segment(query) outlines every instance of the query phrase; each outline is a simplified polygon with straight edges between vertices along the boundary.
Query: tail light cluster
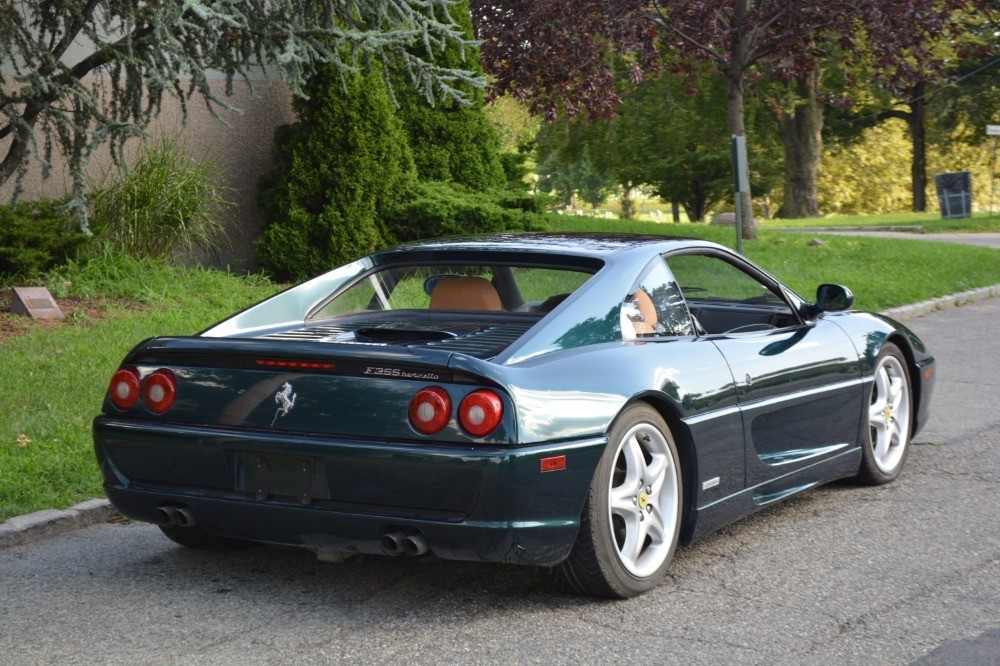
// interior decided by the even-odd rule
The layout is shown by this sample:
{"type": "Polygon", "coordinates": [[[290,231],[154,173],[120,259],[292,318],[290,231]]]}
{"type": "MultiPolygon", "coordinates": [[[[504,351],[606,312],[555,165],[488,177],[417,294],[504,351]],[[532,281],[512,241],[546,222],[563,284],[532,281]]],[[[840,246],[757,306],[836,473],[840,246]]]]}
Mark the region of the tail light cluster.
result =
{"type": "MultiPolygon", "coordinates": [[[[492,433],[499,425],[503,415],[503,403],[497,392],[487,389],[479,389],[470,393],[463,398],[458,407],[457,420],[465,432],[474,437],[484,437],[492,433]]],[[[452,403],[449,395],[442,387],[432,386],[420,390],[411,400],[409,407],[409,419],[414,428],[424,434],[431,435],[440,432],[450,421],[452,414],[452,403]]]]}
{"type": "Polygon", "coordinates": [[[152,412],[158,414],[165,413],[173,404],[176,398],[177,388],[176,378],[170,370],[160,369],[146,376],[144,380],[140,378],[139,370],[132,366],[128,366],[120,370],[113,375],[109,388],[109,395],[115,406],[122,410],[126,410],[134,406],[141,398],[146,407],[152,412]]]}

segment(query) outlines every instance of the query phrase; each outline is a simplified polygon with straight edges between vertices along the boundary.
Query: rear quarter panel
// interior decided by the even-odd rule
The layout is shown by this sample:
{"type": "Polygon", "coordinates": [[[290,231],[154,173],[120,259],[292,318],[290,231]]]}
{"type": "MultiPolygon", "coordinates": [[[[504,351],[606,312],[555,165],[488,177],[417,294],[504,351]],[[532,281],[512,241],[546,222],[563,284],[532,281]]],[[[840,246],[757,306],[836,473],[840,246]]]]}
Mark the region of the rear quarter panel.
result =
{"type": "Polygon", "coordinates": [[[736,406],[736,393],[733,378],[720,352],[709,340],[692,338],[666,338],[654,341],[622,341],[589,346],[546,355],[509,366],[500,366],[457,355],[451,360],[454,368],[485,375],[507,388],[515,406],[519,443],[527,444],[604,435],[622,410],[634,400],[646,400],[676,417],[671,425],[675,438],[698,444],[691,462],[693,479],[702,480],[718,476],[725,482],[696,498],[699,503],[720,498],[743,489],[745,468],[742,426],[736,406]]]}

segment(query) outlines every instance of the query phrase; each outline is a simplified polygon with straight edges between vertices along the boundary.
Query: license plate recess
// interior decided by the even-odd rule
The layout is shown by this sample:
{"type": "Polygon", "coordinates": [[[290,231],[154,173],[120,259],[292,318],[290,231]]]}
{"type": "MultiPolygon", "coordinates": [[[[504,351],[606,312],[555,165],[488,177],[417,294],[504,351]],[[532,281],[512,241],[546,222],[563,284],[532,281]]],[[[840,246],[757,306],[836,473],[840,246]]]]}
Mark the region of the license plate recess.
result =
{"type": "Polygon", "coordinates": [[[235,457],[235,486],[237,491],[252,493],[256,499],[263,501],[272,498],[291,498],[302,504],[309,504],[315,499],[330,499],[330,495],[324,467],[317,458],[277,454],[246,452],[238,452],[235,457]]]}

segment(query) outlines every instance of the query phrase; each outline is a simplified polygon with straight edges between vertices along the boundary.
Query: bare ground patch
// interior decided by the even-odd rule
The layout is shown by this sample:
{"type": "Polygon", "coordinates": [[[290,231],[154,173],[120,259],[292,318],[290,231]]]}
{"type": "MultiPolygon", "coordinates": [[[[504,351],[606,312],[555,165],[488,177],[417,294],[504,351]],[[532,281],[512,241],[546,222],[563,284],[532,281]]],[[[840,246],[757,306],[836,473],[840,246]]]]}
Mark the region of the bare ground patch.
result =
{"type": "Polygon", "coordinates": [[[27,316],[10,313],[11,293],[10,288],[1,288],[0,293],[0,346],[6,341],[17,336],[25,335],[41,330],[52,330],[67,326],[91,325],[107,317],[110,312],[118,310],[142,310],[149,307],[133,299],[67,297],[56,300],[67,319],[33,319],[27,316]]]}

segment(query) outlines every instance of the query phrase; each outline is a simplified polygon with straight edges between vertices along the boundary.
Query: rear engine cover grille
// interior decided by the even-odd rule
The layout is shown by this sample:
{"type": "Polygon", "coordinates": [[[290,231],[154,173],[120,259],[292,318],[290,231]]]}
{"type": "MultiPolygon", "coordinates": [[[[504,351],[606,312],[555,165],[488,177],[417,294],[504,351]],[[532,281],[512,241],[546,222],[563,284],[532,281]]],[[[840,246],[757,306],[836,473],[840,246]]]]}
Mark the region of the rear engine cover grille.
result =
{"type": "Polygon", "coordinates": [[[432,330],[449,331],[453,337],[442,340],[421,340],[407,341],[404,335],[395,342],[373,342],[355,338],[353,333],[362,329],[383,328],[389,330],[399,328],[398,324],[379,325],[359,324],[352,325],[316,325],[265,335],[265,339],[293,341],[305,341],[342,344],[360,344],[380,346],[399,346],[411,348],[431,348],[457,352],[483,359],[492,358],[524,334],[533,324],[528,323],[487,325],[476,329],[465,323],[451,325],[436,323],[432,330]]]}

